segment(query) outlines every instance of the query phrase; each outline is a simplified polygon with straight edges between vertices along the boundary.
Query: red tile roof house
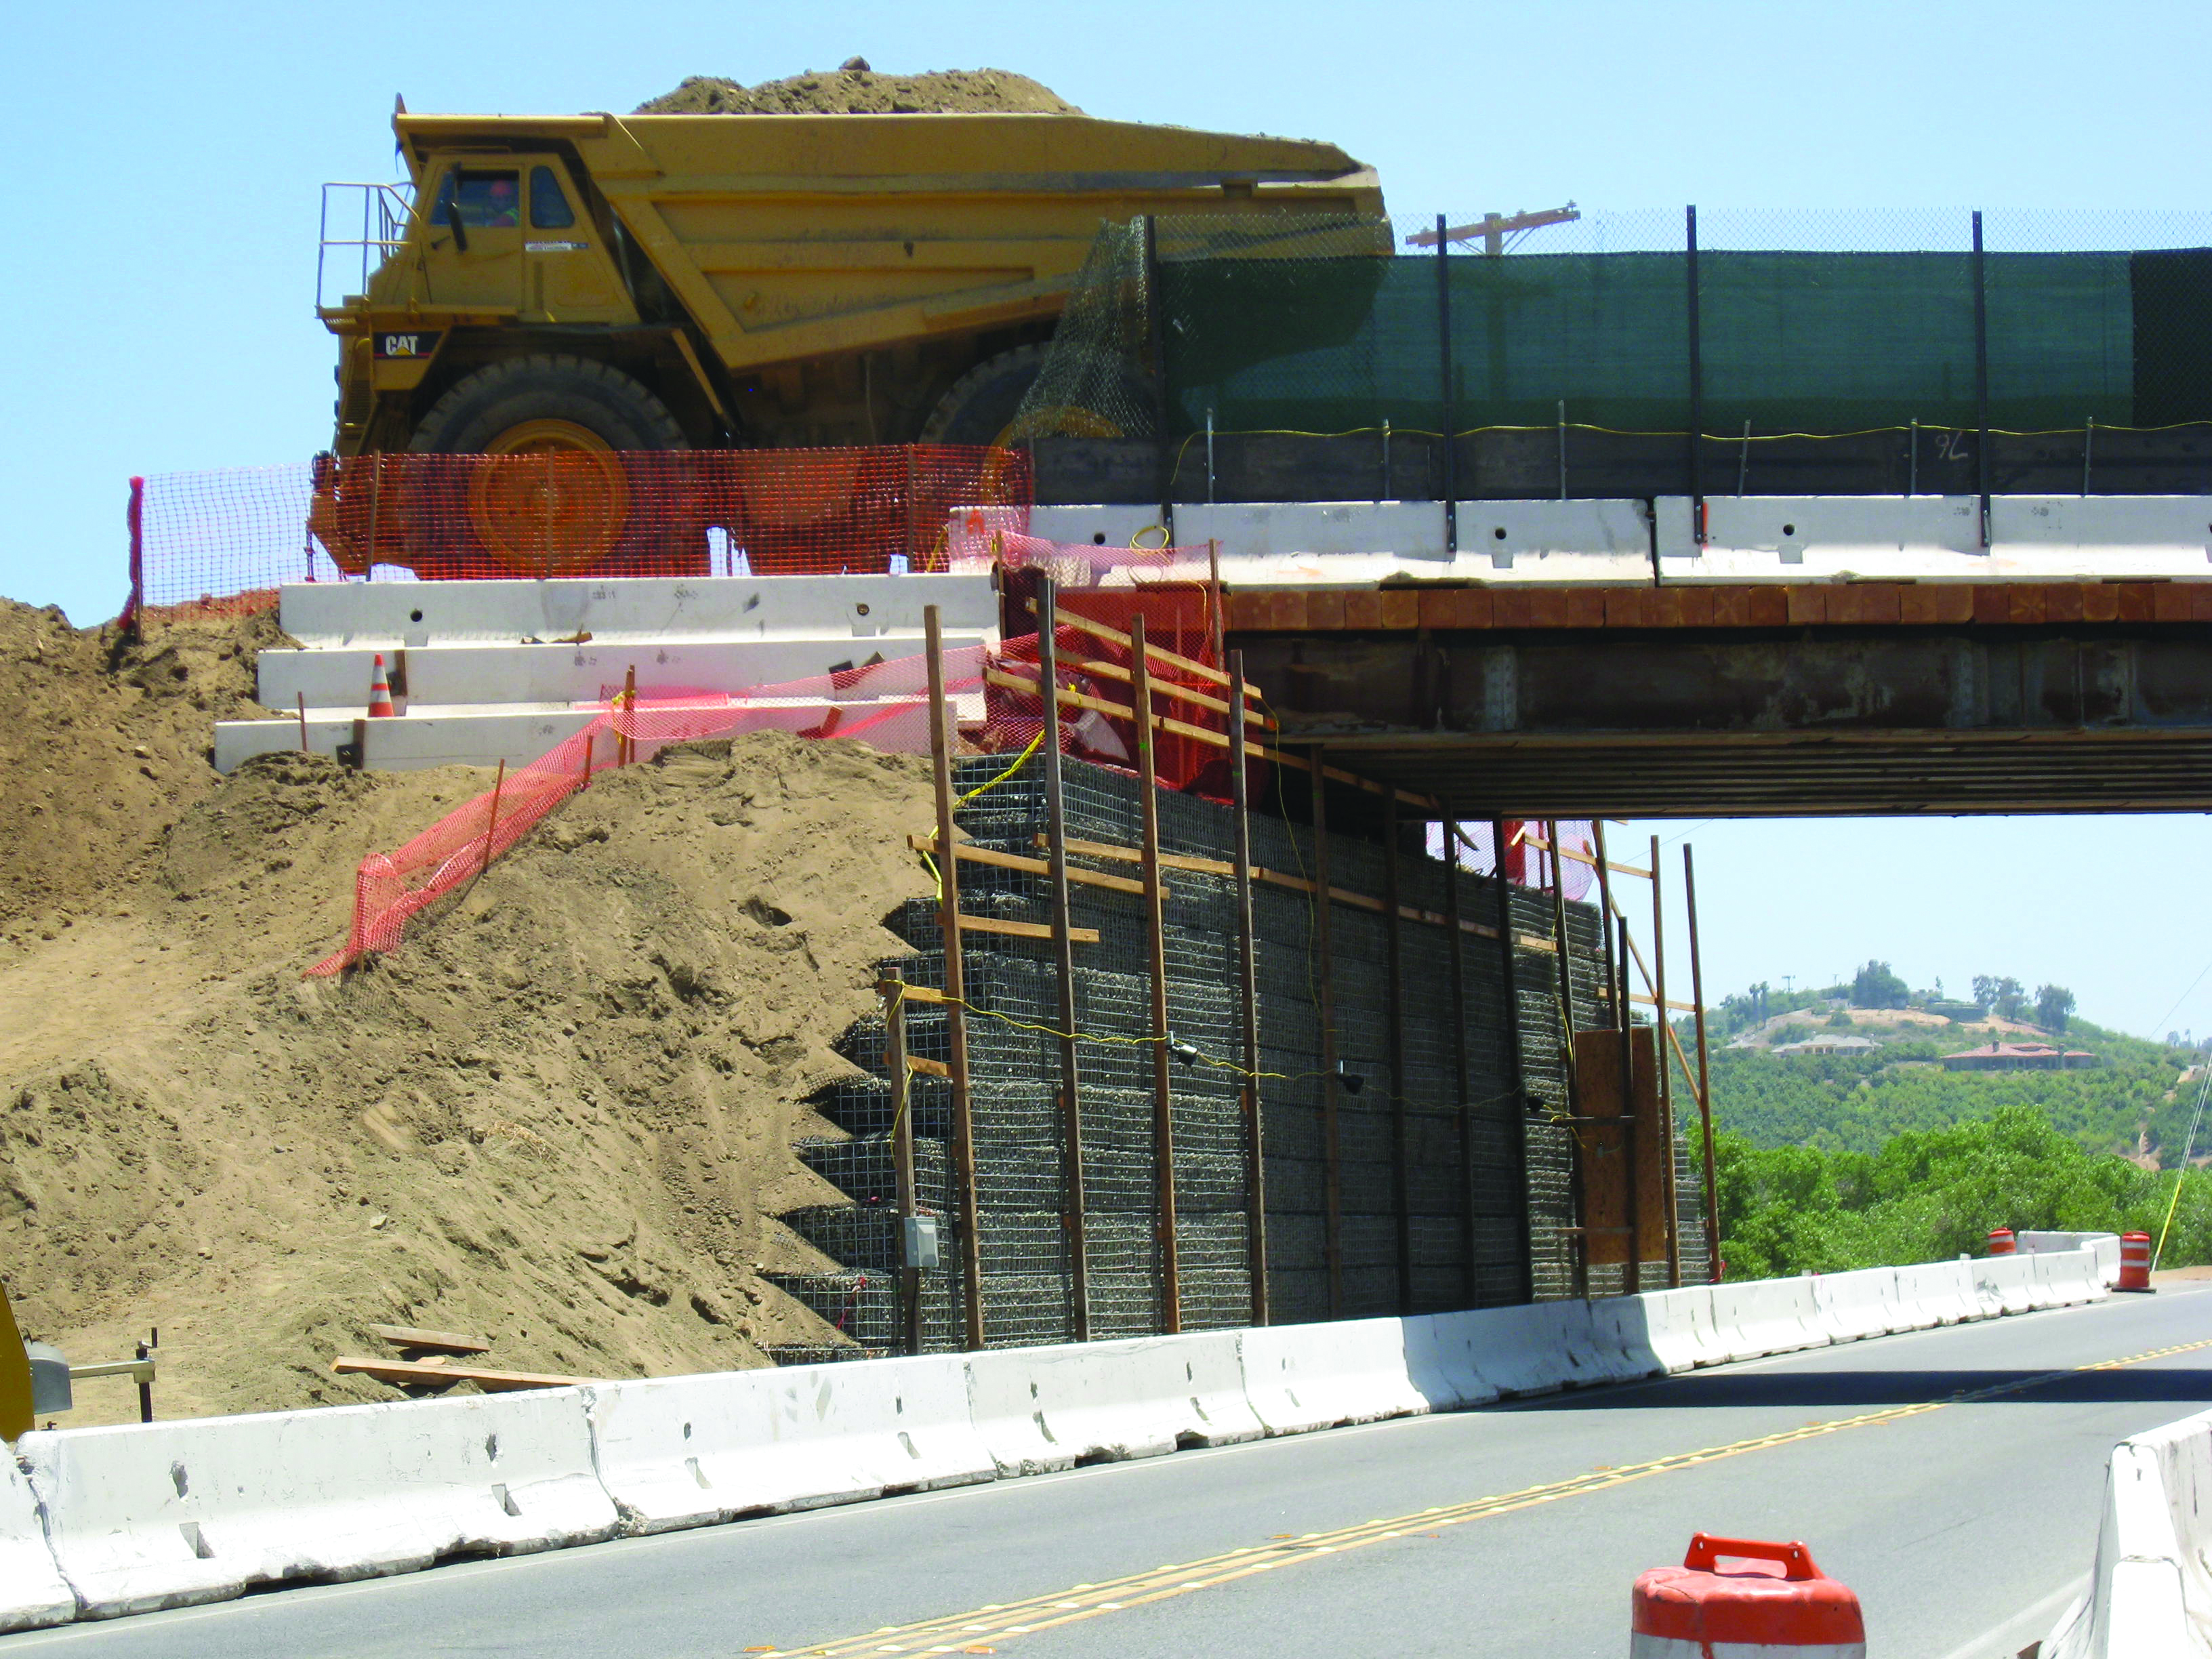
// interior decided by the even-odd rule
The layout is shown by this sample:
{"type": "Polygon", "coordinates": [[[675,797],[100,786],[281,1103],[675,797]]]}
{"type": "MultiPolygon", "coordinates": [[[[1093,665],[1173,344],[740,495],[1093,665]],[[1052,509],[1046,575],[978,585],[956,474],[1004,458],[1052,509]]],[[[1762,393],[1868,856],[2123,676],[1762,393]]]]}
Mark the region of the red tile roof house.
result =
{"type": "Polygon", "coordinates": [[[1941,1057],[1941,1063],[1948,1069],[1973,1071],[2087,1069],[2100,1064],[2096,1056],[2085,1051],[2063,1050],[2044,1043],[1992,1043],[1941,1057]]]}

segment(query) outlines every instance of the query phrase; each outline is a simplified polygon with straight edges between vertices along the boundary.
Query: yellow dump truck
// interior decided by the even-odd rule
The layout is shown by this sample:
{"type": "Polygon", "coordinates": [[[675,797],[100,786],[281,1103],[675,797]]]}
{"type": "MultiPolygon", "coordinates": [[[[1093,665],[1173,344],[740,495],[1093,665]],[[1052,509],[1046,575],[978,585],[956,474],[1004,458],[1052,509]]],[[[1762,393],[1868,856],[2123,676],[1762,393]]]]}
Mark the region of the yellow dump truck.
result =
{"type": "Polygon", "coordinates": [[[465,116],[407,113],[393,118],[409,186],[331,186],[360,192],[359,237],[334,226],[326,192],[322,274],[360,287],[319,309],[340,343],[336,455],[399,452],[467,453],[993,441],[1012,417],[1101,222],[1149,215],[1348,214],[1380,218],[1383,204],[1376,175],[1332,144],[1041,114],[465,116]]]}

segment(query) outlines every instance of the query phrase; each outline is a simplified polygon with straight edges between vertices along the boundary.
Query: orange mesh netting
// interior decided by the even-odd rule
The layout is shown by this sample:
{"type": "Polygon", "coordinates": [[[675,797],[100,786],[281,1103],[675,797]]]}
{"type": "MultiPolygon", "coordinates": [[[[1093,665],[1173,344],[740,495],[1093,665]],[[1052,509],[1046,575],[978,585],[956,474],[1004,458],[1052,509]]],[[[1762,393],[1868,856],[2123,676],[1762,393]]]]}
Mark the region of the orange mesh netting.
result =
{"type": "Polygon", "coordinates": [[[283,467],[161,476],[144,480],[140,546],[135,549],[133,605],[245,611],[269,608],[284,582],[375,580],[816,574],[952,568],[960,547],[1026,528],[1031,473],[1025,453],[978,447],[913,446],[871,448],[528,453],[499,456],[385,453],[283,467]]]}

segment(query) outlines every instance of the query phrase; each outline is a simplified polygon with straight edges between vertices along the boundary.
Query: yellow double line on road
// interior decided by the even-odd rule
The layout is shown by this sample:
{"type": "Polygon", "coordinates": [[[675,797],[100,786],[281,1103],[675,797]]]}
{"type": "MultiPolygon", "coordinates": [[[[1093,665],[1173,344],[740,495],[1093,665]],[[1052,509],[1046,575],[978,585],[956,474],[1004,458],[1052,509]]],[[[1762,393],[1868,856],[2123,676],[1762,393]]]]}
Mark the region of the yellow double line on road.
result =
{"type": "Polygon", "coordinates": [[[1433,1535],[1443,1528],[1607,1490],[1644,1479],[1850,1430],[1881,1425],[1968,1403],[2012,1395],[2082,1373],[2115,1370],[2212,1347],[2212,1338],[2029,1376],[1981,1389],[1801,1427],[1544,1485],[1326,1532],[1302,1535],[1045,1595],[790,1650],[750,1649],[786,1659],[843,1659],[846,1656],[993,1652],[995,1643],[1176,1597],[1292,1565],[1401,1539],[1433,1535]]]}

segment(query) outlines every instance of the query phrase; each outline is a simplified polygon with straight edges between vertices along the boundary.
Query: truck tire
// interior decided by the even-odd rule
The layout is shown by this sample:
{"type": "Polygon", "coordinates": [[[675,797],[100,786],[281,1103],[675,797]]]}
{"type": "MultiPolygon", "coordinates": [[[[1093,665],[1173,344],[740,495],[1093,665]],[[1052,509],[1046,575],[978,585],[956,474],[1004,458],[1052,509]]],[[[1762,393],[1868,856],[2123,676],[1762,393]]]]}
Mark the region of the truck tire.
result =
{"type": "Polygon", "coordinates": [[[626,461],[625,454],[687,449],[685,436],[664,404],[635,378],[599,362],[567,355],[532,355],[486,366],[462,378],[441,397],[416,428],[409,447],[417,453],[547,457],[544,466],[481,466],[453,474],[439,468],[421,496],[416,523],[429,559],[454,546],[453,526],[465,523],[476,555],[503,571],[545,578],[601,574],[702,574],[708,571],[703,529],[690,505],[694,493],[682,464],[626,461]]]}
{"type": "Polygon", "coordinates": [[[939,399],[918,434],[921,442],[952,445],[1002,445],[1021,404],[1038,374],[1049,347],[1030,343],[985,359],[957,380],[939,399]]]}

